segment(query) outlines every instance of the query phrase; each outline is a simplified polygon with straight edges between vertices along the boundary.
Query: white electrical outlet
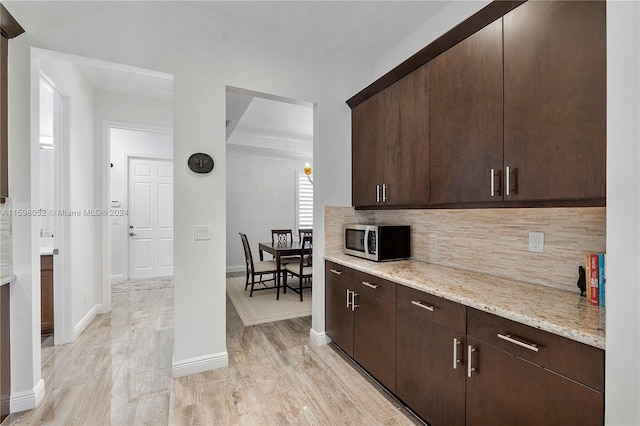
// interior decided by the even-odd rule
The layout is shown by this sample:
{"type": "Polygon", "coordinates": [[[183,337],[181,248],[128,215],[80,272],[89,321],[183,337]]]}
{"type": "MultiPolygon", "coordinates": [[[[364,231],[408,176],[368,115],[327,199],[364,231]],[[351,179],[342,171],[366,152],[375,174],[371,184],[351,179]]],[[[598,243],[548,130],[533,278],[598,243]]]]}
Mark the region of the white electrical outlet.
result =
{"type": "Polygon", "coordinates": [[[544,250],[544,233],[540,232],[529,232],[529,252],[535,252],[542,253],[544,250]]]}

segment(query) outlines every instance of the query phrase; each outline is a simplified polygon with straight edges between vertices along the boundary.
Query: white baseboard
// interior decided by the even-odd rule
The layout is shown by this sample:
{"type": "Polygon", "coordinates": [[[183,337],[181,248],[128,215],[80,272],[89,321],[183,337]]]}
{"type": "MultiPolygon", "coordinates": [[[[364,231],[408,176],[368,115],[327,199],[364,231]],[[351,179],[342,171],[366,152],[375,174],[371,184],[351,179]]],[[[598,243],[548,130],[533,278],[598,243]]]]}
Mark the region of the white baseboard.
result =
{"type": "Polygon", "coordinates": [[[45,387],[43,379],[40,379],[36,386],[32,390],[21,392],[12,393],[10,400],[10,412],[13,413],[34,409],[43,399],[45,395],[45,387]]]}
{"type": "Polygon", "coordinates": [[[112,284],[116,282],[121,282],[126,280],[125,276],[123,274],[119,274],[117,275],[111,275],[111,282],[112,284]]]}
{"type": "Polygon", "coordinates": [[[176,362],[174,360],[172,367],[172,377],[176,378],[202,372],[216,369],[226,367],[228,366],[228,352],[222,352],[220,353],[207,355],[188,359],[176,362]]]}
{"type": "Polygon", "coordinates": [[[226,269],[226,273],[233,273],[242,272],[246,272],[246,266],[227,266],[226,269]]]}
{"type": "Polygon", "coordinates": [[[325,345],[331,342],[331,338],[324,332],[318,332],[313,329],[310,329],[310,331],[309,335],[311,343],[316,346],[320,346],[325,345]]]}
{"type": "Polygon", "coordinates": [[[76,338],[82,334],[82,333],[93,320],[96,316],[98,312],[101,312],[102,308],[102,304],[97,304],[81,319],[79,323],[75,325],[73,333],[73,340],[75,341],[76,338]]]}

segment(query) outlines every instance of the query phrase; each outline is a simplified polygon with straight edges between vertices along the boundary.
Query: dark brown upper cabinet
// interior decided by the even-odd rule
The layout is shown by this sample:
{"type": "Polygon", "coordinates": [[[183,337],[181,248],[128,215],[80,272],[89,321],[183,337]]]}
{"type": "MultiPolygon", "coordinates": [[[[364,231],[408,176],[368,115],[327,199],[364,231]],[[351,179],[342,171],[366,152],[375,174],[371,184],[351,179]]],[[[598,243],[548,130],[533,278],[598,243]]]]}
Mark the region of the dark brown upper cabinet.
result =
{"type": "Polygon", "coordinates": [[[389,206],[406,206],[423,205],[428,203],[430,195],[429,184],[429,83],[428,64],[426,64],[352,109],[352,202],[355,207],[389,206]]]}
{"type": "Polygon", "coordinates": [[[502,23],[499,19],[433,59],[430,66],[431,90],[431,200],[434,204],[495,201],[502,198],[501,183],[501,172],[503,159],[502,36],[502,23]]]}
{"type": "Polygon", "coordinates": [[[606,199],[606,26],[604,1],[569,2],[559,1],[548,2],[528,1],[504,16],[504,142],[505,200],[543,200],[606,199]]]}

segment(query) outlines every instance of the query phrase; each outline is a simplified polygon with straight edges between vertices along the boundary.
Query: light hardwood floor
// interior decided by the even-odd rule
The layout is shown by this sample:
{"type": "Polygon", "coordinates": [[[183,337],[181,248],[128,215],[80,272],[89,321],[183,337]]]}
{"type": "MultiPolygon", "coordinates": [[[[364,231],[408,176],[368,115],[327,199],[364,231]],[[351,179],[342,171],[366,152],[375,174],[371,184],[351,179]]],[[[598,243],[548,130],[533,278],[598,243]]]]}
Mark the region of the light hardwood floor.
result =
{"type": "Polygon", "coordinates": [[[98,316],[82,335],[71,344],[42,349],[43,376],[46,389],[45,399],[36,409],[10,415],[9,424],[120,425],[148,424],[155,425],[313,424],[318,425],[358,424],[408,425],[419,423],[408,411],[384,392],[375,382],[353,367],[352,362],[332,346],[312,347],[309,343],[310,316],[245,328],[227,297],[227,348],[229,355],[229,367],[171,380],[171,364],[173,344],[173,288],[113,293],[113,313],[98,316]]]}

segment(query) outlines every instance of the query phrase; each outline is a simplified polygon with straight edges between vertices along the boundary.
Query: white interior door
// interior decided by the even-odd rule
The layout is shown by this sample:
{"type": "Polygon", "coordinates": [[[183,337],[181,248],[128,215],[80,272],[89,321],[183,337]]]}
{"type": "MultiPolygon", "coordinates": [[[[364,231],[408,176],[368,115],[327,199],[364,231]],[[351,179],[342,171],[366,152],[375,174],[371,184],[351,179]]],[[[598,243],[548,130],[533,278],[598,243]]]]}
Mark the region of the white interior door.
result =
{"type": "Polygon", "coordinates": [[[173,275],[173,165],[171,161],[165,160],[130,157],[128,168],[128,190],[129,224],[128,228],[129,254],[129,279],[169,276],[173,275]]]}

